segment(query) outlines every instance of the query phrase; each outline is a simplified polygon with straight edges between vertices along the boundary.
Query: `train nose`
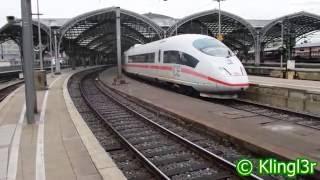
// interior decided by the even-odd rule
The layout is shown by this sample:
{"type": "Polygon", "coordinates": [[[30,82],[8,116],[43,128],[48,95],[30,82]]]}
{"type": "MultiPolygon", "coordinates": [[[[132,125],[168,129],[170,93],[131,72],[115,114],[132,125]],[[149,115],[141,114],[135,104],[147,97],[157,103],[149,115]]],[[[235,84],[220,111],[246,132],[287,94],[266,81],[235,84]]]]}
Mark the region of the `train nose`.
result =
{"type": "Polygon", "coordinates": [[[221,68],[220,66],[220,69],[225,71],[228,73],[225,75],[236,76],[247,76],[246,70],[245,70],[243,66],[239,60],[236,56],[231,57],[225,58],[224,62],[225,62],[221,68]]]}
{"type": "Polygon", "coordinates": [[[247,89],[249,85],[249,82],[248,77],[244,70],[241,70],[241,67],[239,66],[236,68],[239,70],[227,68],[226,67],[220,68],[221,74],[221,81],[223,78],[223,82],[225,83],[220,84],[221,88],[223,89],[227,89],[231,91],[243,91],[247,89]]]}
{"type": "Polygon", "coordinates": [[[244,68],[240,66],[236,66],[232,67],[233,66],[229,67],[231,66],[225,66],[223,67],[219,67],[220,72],[225,76],[247,76],[247,74],[244,68]]]}

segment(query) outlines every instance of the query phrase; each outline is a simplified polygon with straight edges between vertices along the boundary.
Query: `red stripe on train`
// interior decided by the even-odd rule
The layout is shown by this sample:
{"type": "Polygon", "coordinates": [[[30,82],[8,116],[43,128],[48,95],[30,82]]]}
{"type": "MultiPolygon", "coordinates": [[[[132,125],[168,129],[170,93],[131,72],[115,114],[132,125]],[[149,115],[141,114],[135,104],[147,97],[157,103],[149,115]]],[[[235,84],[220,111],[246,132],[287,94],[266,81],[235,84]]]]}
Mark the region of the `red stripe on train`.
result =
{"type": "Polygon", "coordinates": [[[134,64],[127,64],[123,66],[131,67],[146,68],[152,69],[165,70],[172,70],[174,69],[170,66],[166,66],[152,65],[135,64],[134,64]]]}
{"type": "MultiPolygon", "coordinates": [[[[235,84],[228,83],[205,75],[197,72],[191,69],[186,68],[182,68],[181,71],[181,72],[194,76],[202,78],[216,83],[222,84],[226,86],[249,86],[249,83],[245,83],[235,84]]],[[[157,65],[151,65],[133,64],[127,64],[123,66],[131,67],[146,68],[152,69],[165,70],[173,70],[173,67],[169,66],[157,65]]]]}

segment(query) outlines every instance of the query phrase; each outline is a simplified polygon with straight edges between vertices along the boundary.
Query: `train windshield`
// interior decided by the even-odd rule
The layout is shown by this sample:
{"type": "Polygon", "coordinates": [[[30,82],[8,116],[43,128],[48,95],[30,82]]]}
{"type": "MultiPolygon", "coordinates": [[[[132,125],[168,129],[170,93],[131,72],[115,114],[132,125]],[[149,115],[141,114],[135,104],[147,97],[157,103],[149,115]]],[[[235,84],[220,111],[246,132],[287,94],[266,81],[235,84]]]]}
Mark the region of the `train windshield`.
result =
{"type": "Polygon", "coordinates": [[[211,56],[224,57],[229,57],[234,56],[233,52],[226,46],[218,40],[209,38],[204,38],[193,41],[193,45],[194,47],[204,53],[211,56]]]}

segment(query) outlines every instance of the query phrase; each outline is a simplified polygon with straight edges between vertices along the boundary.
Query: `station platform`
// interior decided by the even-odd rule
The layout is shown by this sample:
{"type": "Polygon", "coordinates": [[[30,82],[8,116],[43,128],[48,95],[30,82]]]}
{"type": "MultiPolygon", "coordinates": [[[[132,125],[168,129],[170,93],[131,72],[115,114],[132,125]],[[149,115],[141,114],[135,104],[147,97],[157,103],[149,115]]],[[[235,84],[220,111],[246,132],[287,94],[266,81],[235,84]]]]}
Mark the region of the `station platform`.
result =
{"type": "Polygon", "coordinates": [[[294,89],[301,90],[306,90],[312,92],[318,92],[320,95],[320,81],[301,80],[289,79],[274,78],[270,77],[256,76],[249,76],[249,81],[251,84],[255,84],[269,86],[274,86],[278,87],[294,89]]]}
{"type": "Polygon", "coordinates": [[[77,72],[85,70],[83,67],[76,70],[66,69],[62,70],[62,74],[57,76],[51,74],[47,74],[48,90],[42,91],[37,91],[37,100],[38,112],[36,115],[36,122],[33,124],[27,124],[25,117],[25,105],[24,85],[13,92],[0,103],[0,180],[46,180],[55,180],[59,179],[78,180],[125,179],[122,173],[113,162],[94,136],[74,106],[67,89],[67,82],[71,75],[77,72]]]}
{"type": "MultiPolygon", "coordinates": [[[[245,68],[248,74],[253,75],[264,76],[269,77],[284,78],[284,77],[286,73],[286,69],[284,68],[280,68],[279,66],[275,67],[259,66],[245,66],[245,68]]],[[[315,66],[314,66],[302,68],[295,68],[292,70],[296,79],[306,80],[319,81],[320,79],[320,68],[318,68],[319,65],[315,66]]]]}
{"type": "Polygon", "coordinates": [[[240,97],[243,99],[252,101],[263,104],[267,104],[278,107],[283,108],[289,109],[295,111],[305,112],[314,114],[320,116],[320,81],[301,80],[287,79],[276,78],[259,76],[249,76],[250,86],[240,97]]]}
{"type": "MultiPolygon", "coordinates": [[[[113,79],[116,75],[116,69],[112,68],[105,71],[99,75],[99,79],[106,84],[132,97],[140,99],[145,103],[154,105],[166,111],[179,116],[193,123],[200,125],[204,131],[209,130],[228,137],[233,137],[247,145],[261,148],[279,155],[286,158],[294,160],[299,157],[307,157],[318,162],[320,161],[320,131],[286,122],[273,121],[267,118],[256,117],[251,113],[238,110],[210,102],[197,98],[190,97],[167,90],[125,77],[127,84],[117,85],[112,85],[113,79]]],[[[317,168],[320,169],[319,165],[317,168]]]]}

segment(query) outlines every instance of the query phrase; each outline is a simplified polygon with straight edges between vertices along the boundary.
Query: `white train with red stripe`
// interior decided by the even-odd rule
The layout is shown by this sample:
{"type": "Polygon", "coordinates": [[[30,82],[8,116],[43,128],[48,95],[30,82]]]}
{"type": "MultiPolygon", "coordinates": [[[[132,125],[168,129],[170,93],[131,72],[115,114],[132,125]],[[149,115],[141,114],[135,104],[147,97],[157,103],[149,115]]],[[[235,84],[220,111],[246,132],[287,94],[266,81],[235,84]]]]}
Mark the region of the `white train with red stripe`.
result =
{"type": "Polygon", "coordinates": [[[201,96],[210,97],[226,98],[235,97],[237,93],[244,90],[249,86],[247,74],[242,64],[230,49],[221,42],[212,37],[198,34],[185,34],[171,37],[143,45],[136,45],[125,52],[125,58],[123,68],[128,73],[138,75],[142,77],[150,78],[169,83],[185,89],[193,89],[199,92],[201,96]]]}

